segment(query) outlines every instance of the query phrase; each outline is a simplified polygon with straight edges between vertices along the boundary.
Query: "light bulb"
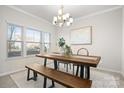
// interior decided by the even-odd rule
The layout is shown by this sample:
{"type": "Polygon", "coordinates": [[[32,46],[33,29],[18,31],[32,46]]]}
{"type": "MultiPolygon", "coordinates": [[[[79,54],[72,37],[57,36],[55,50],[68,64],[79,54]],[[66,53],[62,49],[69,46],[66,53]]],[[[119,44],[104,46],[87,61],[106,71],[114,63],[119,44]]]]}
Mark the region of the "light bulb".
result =
{"type": "Polygon", "coordinates": [[[58,14],[61,15],[62,15],[62,9],[59,9],[58,14]]]}
{"type": "Polygon", "coordinates": [[[69,18],[70,16],[70,14],[68,12],[66,15],[66,18],[69,18]]]}
{"type": "Polygon", "coordinates": [[[54,26],[56,22],[54,20],[53,22],[54,26]]]}
{"type": "Polygon", "coordinates": [[[57,21],[57,17],[55,15],[53,19],[55,21],[57,21]]]}
{"type": "Polygon", "coordinates": [[[69,22],[67,22],[67,26],[70,26],[71,23],[69,22]]]}
{"type": "Polygon", "coordinates": [[[58,16],[58,19],[61,20],[62,19],[61,16],[58,16]]]}
{"type": "Polygon", "coordinates": [[[59,27],[62,27],[63,23],[59,23],[59,27]]]}
{"type": "Polygon", "coordinates": [[[73,18],[71,18],[69,19],[70,23],[73,23],[73,18]]]}
{"type": "Polygon", "coordinates": [[[63,14],[63,20],[66,20],[67,19],[65,14],[64,16],[63,14]]]}

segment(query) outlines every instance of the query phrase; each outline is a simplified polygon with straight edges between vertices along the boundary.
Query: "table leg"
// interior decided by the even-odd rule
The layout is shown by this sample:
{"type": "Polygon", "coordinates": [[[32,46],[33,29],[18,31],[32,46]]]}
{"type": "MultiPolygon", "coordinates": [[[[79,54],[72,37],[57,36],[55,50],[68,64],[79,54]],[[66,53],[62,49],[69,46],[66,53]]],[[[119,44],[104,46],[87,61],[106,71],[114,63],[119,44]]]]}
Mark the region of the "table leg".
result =
{"type": "Polygon", "coordinates": [[[78,76],[79,69],[79,65],[77,65],[76,76],[78,76]]]}
{"type": "MultiPolygon", "coordinates": [[[[48,78],[44,77],[44,81],[43,88],[46,88],[47,79],[48,78]]],[[[46,68],[47,59],[46,57],[44,60],[44,65],[46,68]]]]}
{"type": "Polygon", "coordinates": [[[54,69],[58,70],[57,69],[57,60],[54,60],[54,69]]]}
{"type": "MultiPolygon", "coordinates": [[[[45,78],[44,76],[44,81],[43,88],[46,88],[47,80],[46,76],[45,78]]],[[[57,60],[54,60],[54,69],[58,70],[57,69],[57,60]]],[[[54,81],[52,79],[52,85],[48,87],[50,88],[55,87],[54,81]]],[[[46,66],[47,58],[45,58],[44,61],[44,66],[46,66]]]]}
{"type": "Polygon", "coordinates": [[[87,70],[87,79],[90,79],[90,67],[88,65],[87,70]]]}
{"type": "Polygon", "coordinates": [[[75,71],[74,65],[73,63],[73,76],[75,71]]]}
{"type": "MultiPolygon", "coordinates": [[[[54,69],[58,70],[57,69],[58,67],[57,63],[57,60],[54,60],[54,69]]],[[[54,87],[55,85],[53,79],[52,81],[52,86],[50,87],[54,87]]]]}
{"type": "Polygon", "coordinates": [[[44,65],[46,68],[47,59],[46,57],[44,60],[44,65]]]}
{"type": "Polygon", "coordinates": [[[66,72],[68,72],[68,64],[66,64],[67,68],[66,66],[66,72]]]}
{"type": "Polygon", "coordinates": [[[79,67],[81,68],[80,71],[80,77],[83,78],[84,78],[84,66],[82,65],[79,67]]]}
{"type": "Polygon", "coordinates": [[[59,69],[60,63],[58,61],[58,66],[57,64],[58,67],[58,71],[59,69]]]}

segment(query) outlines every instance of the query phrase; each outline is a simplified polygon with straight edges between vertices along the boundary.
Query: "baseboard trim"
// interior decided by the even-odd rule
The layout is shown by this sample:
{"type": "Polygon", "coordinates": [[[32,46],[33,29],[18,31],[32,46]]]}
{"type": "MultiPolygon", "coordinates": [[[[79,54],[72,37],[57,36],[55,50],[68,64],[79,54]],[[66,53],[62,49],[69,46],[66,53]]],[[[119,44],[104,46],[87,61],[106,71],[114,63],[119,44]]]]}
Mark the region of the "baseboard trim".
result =
{"type": "MultiPolygon", "coordinates": [[[[97,69],[99,70],[112,72],[118,73],[124,77],[124,74],[122,72],[111,69],[106,68],[102,68],[98,67],[97,69]]],[[[25,70],[25,68],[21,69],[20,69],[13,71],[2,73],[1,72],[0,77],[3,76],[9,75],[17,72],[25,70]]],[[[49,62],[49,64],[50,64],[50,63],[49,62]]]]}
{"type": "Polygon", "coordinates": [[[17,72],[25,70],[25,67],[24,69],[14,70],[16,71],[11,71],[3,73],[0,74],[0,77],[3,76],[9,75],[17,72]]]}
{"type": "Polygon", "coordinates": [[[124,79],[124,75],[121,71],[121,75],[124,79]]]}
{"type": "Polygon", "coordinates": [[[104,68],[100,68],[99,66],[97,69],[105,71],[113,72],[121,74],[121,71],[117,71],[112,69],[104,68]]]}

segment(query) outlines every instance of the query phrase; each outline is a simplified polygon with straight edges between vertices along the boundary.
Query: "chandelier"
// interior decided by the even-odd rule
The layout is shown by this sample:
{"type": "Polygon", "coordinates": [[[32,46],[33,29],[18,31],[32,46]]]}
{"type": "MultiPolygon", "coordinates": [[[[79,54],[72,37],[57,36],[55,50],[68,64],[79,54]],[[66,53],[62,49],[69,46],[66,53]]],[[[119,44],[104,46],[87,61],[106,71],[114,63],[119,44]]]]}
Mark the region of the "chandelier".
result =
{"type": "Polygon", "coordinates": [[[57,26],[62,27],[65,25],[70,26],[73,22],[73,20],[72,15],[71,17],[69,13],[64,14],[63,9],[65,7],[61,6],[61,7],[58,11],[58,15],[53,17],[53,24],[57,26]]]}

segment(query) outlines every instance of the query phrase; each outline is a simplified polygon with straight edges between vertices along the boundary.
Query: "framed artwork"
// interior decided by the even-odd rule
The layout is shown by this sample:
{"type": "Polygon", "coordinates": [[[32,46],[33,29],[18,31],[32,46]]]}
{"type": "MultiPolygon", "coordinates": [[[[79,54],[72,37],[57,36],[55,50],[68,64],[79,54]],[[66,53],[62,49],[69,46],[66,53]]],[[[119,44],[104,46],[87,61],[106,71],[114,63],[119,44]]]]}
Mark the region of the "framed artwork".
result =
{"type": "Polygon", "coordinates": [[[72,46],[73,44],[76,45],[81,45],[79,44],[87,45],[92,44],[92,26],[85,26],[87,27],[83,27],[76,29],[71,30],[71,35],[70,33],[71,37],[70,35],[71,40],[70,38],[71,41],[72,46]]]}

